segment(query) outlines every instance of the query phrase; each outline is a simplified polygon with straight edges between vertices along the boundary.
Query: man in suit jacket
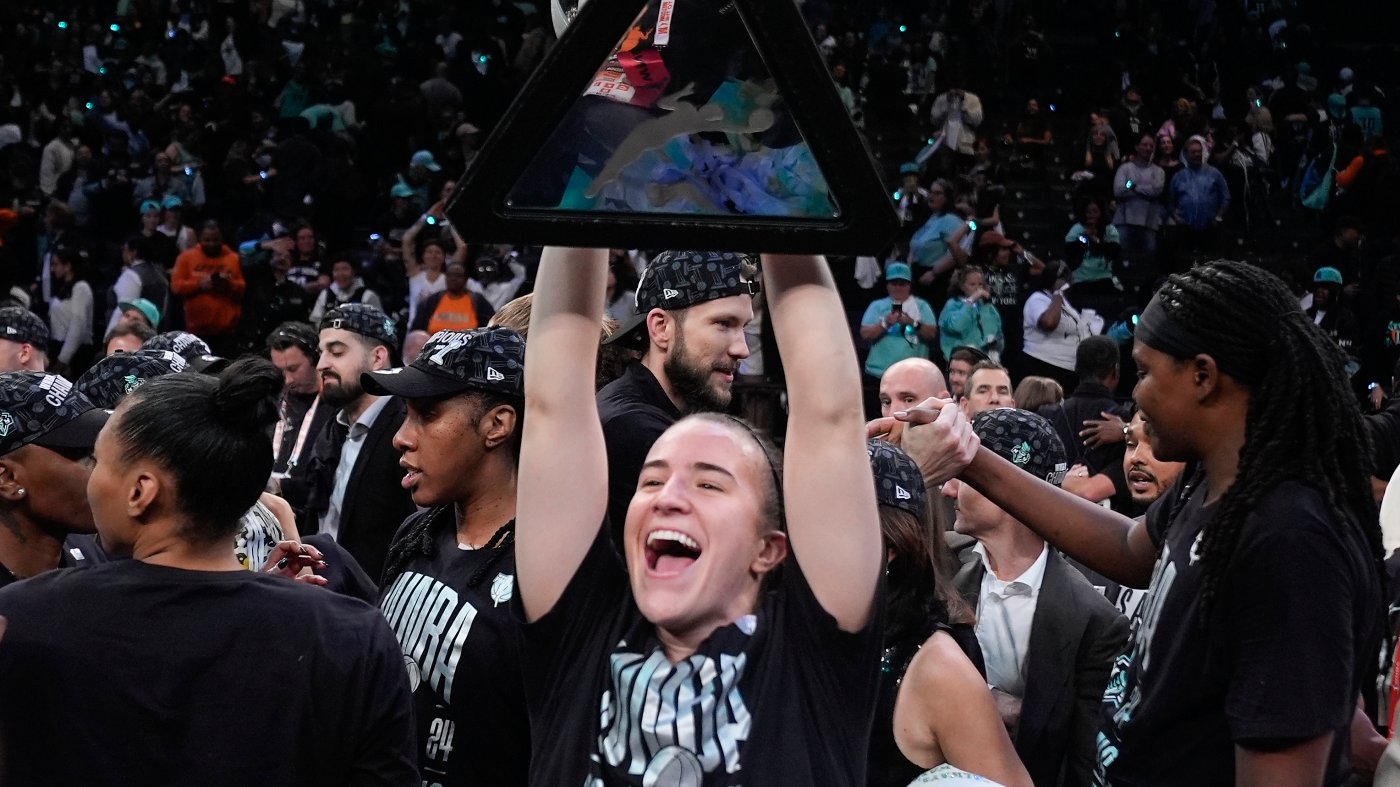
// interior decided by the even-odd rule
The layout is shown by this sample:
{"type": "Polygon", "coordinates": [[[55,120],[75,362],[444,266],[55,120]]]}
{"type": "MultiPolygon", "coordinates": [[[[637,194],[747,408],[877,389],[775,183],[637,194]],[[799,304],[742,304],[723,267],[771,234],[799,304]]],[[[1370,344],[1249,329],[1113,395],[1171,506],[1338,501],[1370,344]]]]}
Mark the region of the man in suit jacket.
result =
{"type": "Polygon", "coordinates": [[[339,411],[317,437],[305,479],[284,479],[281,491],[299,511],[298,523],[301,534],[326,533],[347,550],[372,579],[379,580],[392,535],[414,508],[410,495],[401,485],[403,475],[392,439],[405,419],[405,402],[395,397],[372,396],[362,389],[361,374],[392,367],[396,330],[394,324],[380,309],[363,304],[345,304],[329,311],[320,325],[318,370],[322,381],[322,401],[339,411]]]}
{"type": "MultiPolygon", "coordinates": [[[[958,499],[957,533],[949,535],[949,544],[956,550],[961,565],[953,580],[966,599],[978,609],[977,635],[987,663],[987,677],[1022,760],[1037,787],[1077,787],[1088,784],[1093,770],[1102,697],[1114,659],[1121,653],[1128,636],[1128,622],[1057,551],[970,486],[953,481],[944,485],[944,494],[958,499]]],[[[1049,483],[1060,483],[1067,465],[1064,449],[1050,424],[1037,415],[1020,410],[1000,409],[983,412],[974,421],[974,429],[985,446],[1049,483]]]]}

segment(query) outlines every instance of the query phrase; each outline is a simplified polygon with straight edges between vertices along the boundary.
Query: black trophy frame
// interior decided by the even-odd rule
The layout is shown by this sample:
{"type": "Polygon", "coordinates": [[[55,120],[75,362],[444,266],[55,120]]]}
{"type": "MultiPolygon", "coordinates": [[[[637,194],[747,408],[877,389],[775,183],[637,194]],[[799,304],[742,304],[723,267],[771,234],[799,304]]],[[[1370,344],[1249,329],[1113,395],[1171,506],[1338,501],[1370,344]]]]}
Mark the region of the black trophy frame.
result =
{"type": "Polygon", "coordinates": [[[817,254],[878,254],[896,234],[899,222],[868,148],[854,126],[794,0],[732,0],[839,207],[839,216],[824,218],[642,213],[510,207],[506,195],[587,87],[649,0],[590,0],[583,7],[511,105],[458,184],[447,213],[470,242],[609,248],[684,249],[817,254]]]}

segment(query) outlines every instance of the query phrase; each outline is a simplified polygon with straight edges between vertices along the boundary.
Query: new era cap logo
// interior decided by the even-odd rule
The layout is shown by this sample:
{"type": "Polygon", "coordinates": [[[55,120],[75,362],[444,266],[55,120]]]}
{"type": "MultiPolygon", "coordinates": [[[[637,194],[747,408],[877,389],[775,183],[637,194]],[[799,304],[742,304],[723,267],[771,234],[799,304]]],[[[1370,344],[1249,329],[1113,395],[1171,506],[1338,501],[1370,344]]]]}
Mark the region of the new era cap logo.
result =
{"type": "Polygon", "coordinates": [[[678,298],[680,297],[680,293],[674,289],[666,288],[663,291],[663,297],[668,300],[678,298]]]}
{"type": "Polygon", "coordinates": [[[505,376],[494,368],[488,367],[486,371],[486,380],[489,382],[505,381],[505,376]]]}
{"type": "Polygon", "coordinates": [[[909,500],[912,496],[908,491],[899,485],[895,485],[895,495],[897,500],[909,500]]]}
{"type": "Polygon", "coordinates": [[[11,326],[6,326],[5,331],[7,335],[16,335],[20,332],[17,329],[11,326]]]}

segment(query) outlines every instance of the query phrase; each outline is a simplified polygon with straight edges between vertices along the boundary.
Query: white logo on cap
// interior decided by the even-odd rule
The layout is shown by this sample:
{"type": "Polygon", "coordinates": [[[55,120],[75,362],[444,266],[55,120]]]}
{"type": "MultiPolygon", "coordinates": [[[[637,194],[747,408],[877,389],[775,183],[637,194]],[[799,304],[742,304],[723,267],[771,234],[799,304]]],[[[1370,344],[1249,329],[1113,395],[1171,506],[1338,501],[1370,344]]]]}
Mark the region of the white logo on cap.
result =
{"type": "Polygon", "coordinates": [[[428,359],[430,363],[440,366],[445,364],[446,356],[452,351],[466,345],[469,340],[468,334],[461,332],[453,332],[443,331],[433,336],[432,343],[440,345],[431,355],[428,359]]]}
{"type": "Polygon", "coordinates": [[[10,430],[15,426],[16,422],[12,414],[6,411],[0,411],[0,437],[4,437],[8,436],[10,430]]]}
{"type": "Polygon", "coordinates": [[[680,293],[674,289],[664,288],[663,291],[663,297],[667,299],[672,299],[680,297],[680,293]]]}
{"type": "Polygon", "coordinates": [[[494,368],[488,367],[486,371],[486,380],[489,382],[505,381],[505,376],[494,368]]]}
{"type": "Polygon", "coordinates": [[[899,485],[895,485],[895,495],[897,500],[909,500],[912,496],[908,491],[899,485]]]}
{"type": "Polygon", "coordinates": [[[20,332],[17,329],[11,326],[6,326],[5,330],[8,335],[16,335],[20,332]]]}

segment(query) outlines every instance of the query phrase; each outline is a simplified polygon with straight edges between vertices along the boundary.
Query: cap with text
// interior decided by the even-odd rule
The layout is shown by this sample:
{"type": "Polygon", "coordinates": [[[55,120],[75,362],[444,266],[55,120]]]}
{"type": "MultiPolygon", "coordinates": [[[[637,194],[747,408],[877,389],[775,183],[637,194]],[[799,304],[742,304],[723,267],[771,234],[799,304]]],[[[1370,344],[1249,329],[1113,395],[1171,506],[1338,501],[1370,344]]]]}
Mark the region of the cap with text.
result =
{"type": "Polygon", "coordinates": [[[439,331],[429,339],[414,362],[406,367],[365,373],[361,379],[364,390],[373,395],[392,395],[415,399],[431,399],[472,391],[488,392],[523,399],[523,387],[525,342],[517,331],[509,328],[494,327],[463,331],[439,331]]]}
{"type": "Polygon", "coordinates": [[[1054,429],[1047,420],[1036,414],[1017,409],[1004,408],[981,412],[973,421],[973,429],[983,446],[1034,476],[1055,485],[1061,485],[1068,468],[1068,458],[1062,443],[1054,429]]]}
{"type": "Polygon", "coordinates": [[[50,448],[91,449],[110,412],[98,408],[69,381],[61,376],[36,372],[20,371],[0,374],[0,455],[8,454],[26,445],[35,444],[50,448]]]}
{"type": "Polygon", "coordinates": [[[161,350],[173,352],[186,360],[190,370],[201,373],[215,374],[229,363],[228,359],[215,355],[207,343],[196,335],[183,331],[172,331],[158,334],[145,342],[140,349],[145,350],[161,350]]]}
{"type": "Polygon", "coordinates": [[[133,392],[151,378],[184,371],[188,364],[183,357],[173,351],[140,349],[134,352],[119,352],[104,358],[95,364],[76,381],[76,388],[96,406],[109,409],[115,408],[125,396],[133,392]]]}

